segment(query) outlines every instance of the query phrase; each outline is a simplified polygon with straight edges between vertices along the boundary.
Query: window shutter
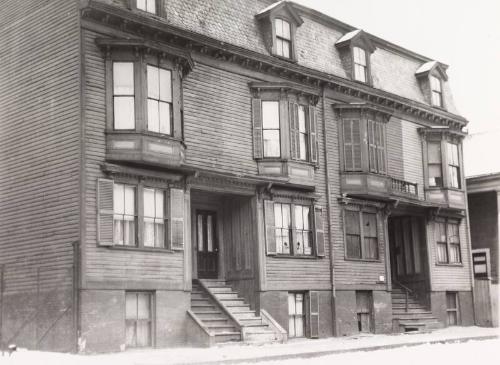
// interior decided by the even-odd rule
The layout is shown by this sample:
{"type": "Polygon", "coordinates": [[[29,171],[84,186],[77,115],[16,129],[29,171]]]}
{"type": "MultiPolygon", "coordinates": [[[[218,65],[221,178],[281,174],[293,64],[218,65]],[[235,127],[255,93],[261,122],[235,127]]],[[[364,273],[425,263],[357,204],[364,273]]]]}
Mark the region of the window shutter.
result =
{"type": "Polygon", "coordinates": [[[262,104],[260,98],[252,98],[252,110],[253,132],[253,140],[254,154],[254,158],[257,159],[263,158],[263,146],[262,123],[262,104]]]}
{"type": "Polygon", "coordinates": [[[318,165],[318,152],[317,129],[317,123],[316,108],[313,106],[309,106],[309,120],[310,150],[311,162],[318,165]]]}
{"type": "Polygon", "coordinates": [[[344,165],[345,171],[357,171],[361,170],[361,144],[360,121],[357,119],[345,119],[342,124],[343,126],[344,157],[344,165]]]}
{"type": "Polygon", "coordinates": [[[299,155],[298,151],[299,147],[299,140],[298,117],[298,104],[291,102],[289,103],[290,127],[290,137],[291,153],[292,159],[298,159],[299,155]]]}
{"type": "Polygon", "coordinates": [[[178,250],[182,250],[184,246],[184,192],[182,189],[178,189],[172,188],[170,191],[170,204],[171,238],[171,249],[178,250]]]}
{"type": "Polygon", "coordinates": [[[379,172],[384,174],[387,172],[386,169],[386,157],[385,134],[385,124],[381,123],[376,123],[376,138],[377,150],[378,168],[379,172]]]}
{"type": "Polygon", "coordinates": [[[319,257],[325,257],[325,251],[324,226],[323,217],[322,213],[323,213],[322,207],[318,206],[314,206],[314,219],[315,237],[316,255],[319,257]]]}
{"type": "Polygon", "coordinates": [[[106,246],[113,246],[113,216],[114,212],[113,207],[113,180],[105,179],[98,179],[97,184],[97,217],[98,215],[97,224],[97,240],[99,245],[106,246]]]}
{"type": "Polygon", "coordinates": [[[310,291],[308,297],[309,297],[308,310],[309,318],[308,322],[309,336],[311,338],[319,338],[319,293],[316,291],[310,291]]]}
{"type": "Polygon", "coordinates": [[[276,241],[275,224],[274,205],[274,201],[265,200],[264,203],[265,225],[266,245],[268,255],[276,255],[276,241]]]}
{"type": "Polygon", "coordinates": [[[377,172],[377,146],[375,137],[376,133],[375,128],[376,130],[376,123],[372,120],[368,120],[368,140],[369,168],[370,172],[377,172]]]}

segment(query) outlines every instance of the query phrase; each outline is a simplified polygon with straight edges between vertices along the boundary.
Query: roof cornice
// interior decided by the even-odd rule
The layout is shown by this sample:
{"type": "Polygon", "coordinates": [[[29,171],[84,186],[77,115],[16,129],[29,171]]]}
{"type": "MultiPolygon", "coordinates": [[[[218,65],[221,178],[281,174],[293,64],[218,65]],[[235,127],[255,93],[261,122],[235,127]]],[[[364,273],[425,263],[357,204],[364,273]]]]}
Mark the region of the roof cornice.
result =
{"type": "Polygon", "coordinates": [[[120,7],[93,0],[87,0],[82,3],[82,17],[105,26],[144,37],[152,38],[157,42],[169,44],[176,47],[183,47],[193,52],[198,52],[222,61],[232,62],[246,68],[270,74],[314,88],[324,87],[329,88],[337,92],[356,97],[363,101],[374,103],[387,107],[408,115],[426,120],[431,123],[445,125],[455,129],[460,129],[468,123],[466,119],[461,116],[409,99],[347,79],[283,60],[238,46],[232,45],[205,35],[171,25],[152,17],[130,11],[120,7]]]}

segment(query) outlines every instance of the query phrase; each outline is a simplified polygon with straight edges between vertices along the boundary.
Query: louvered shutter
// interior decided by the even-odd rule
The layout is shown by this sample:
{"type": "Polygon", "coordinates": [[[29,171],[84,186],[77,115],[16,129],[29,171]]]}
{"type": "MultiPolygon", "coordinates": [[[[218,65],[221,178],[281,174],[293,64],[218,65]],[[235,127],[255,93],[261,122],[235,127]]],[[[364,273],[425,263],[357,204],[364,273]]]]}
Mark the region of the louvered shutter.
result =
{"type": "Polygon", "coordinates": [[[181,189],[172,188],[170,191],[170,211],[171,233],[171,249],[178,250],[182,250],[184,247],[184,241],[185,237],[184,232],[184,191],[181,189]]]}
{"type": "Polygon", "coordinates": [[[298,117],[298,104],[291,102],[289,104],[289,109],[290,131],[290,141],[291,153],[292,159],[299,159],[299,140],[298,117]]]}
{"type": "Polygon", "coordinates": [[[368,134],[368,146],[369,164],[369,168],[370,172],[378,172],[377,161],[377,155],[376,132],[376,123],[372,120],[368,120],[367,126],[368,134]]]}
{"type": "Polygon", "coordinates": [[[318,165],[318,152],[317,129],[317,123],[316,108],[313,106],[309,106],[309,130],[310,142],[309,140],[310,150],[311,162],[318,165]]]}
{"type": "Polygon", "coordinates": [[[113,180],[105,179],[98,179],[97,184],[97,240],[99,245],[106,246],[113,246],[113,192],[114,186],[113,180]]]}
{"type": "Polygon", "coordinates": [[[263,158],[263,145],[262,122],[262,104],[260,98],[252,98],[252,112],[253,134],[253,138],[254,158],[257,159],[263,158]]]}
{"type": "Polygon", "coordinates": [[[274,205],[274,201],[265,200],[264,203],[265,228],[266,247],[266,251],[268,255],[276,255],[276,241],[275,224],[274,205]]]}
{"type": "Polygon", "coordinates": [[[378,172],[384,174],[386,173],[386,157],[385,134],[385,124],[381,123],[376,123],[376,133],[377,139],[376,137],[377,146],[378,172]]]}
{"type": "Polygon", "coordinates": [[[319,257],[325,257],[325,244],[324,229],[323,212],[322,207],[315,205],[314,208],[314,219],[315,237],[316,255],[319,257]]]}
{"type": "Polygon", "coordinates": [[[316,291],[310,291],[308,297],[308,311],[309,317],[308,321],[309,337],[312,338],[319,338],[319,293],[316,291]]]}
{"type": "Polygon", "coordinates": [[[345,171],[357,171],[361,170],[361,145],[360,122],[358,119],[345,119],[342,124],[343,126],[344,157],[344,167],[345,171]]]}

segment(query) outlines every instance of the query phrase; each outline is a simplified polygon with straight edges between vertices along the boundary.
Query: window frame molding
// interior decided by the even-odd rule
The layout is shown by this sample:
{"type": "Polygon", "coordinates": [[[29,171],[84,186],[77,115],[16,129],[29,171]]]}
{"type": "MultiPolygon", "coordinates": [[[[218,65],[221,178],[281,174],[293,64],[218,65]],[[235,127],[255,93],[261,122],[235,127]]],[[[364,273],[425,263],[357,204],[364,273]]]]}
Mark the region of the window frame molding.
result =
{"type": "Polygon", "coordinates": [[[381,216],[380,208],[369,205],[360,205],[355,203],[346,204],[342,209],[343,238],[344,244],[344,261],[369,262],[382,262],[381,247],[385,247],[385,232],[380,231],[379,226],[383,223],[383,219],[381,216]],[[363,232],[363,213],[375,214],[376,218],[377,244],[376,248],[377,258],[372,259],[363,257],[363,241],[365,237],[363,232]],[[359,216],[360,240],[360,249],[361,257],[357,258],[348,256],[347,243],[347,236],[346,211],[357,212],[359,216]],[[381,242],[381,235],[384,237],[381,242]]]}

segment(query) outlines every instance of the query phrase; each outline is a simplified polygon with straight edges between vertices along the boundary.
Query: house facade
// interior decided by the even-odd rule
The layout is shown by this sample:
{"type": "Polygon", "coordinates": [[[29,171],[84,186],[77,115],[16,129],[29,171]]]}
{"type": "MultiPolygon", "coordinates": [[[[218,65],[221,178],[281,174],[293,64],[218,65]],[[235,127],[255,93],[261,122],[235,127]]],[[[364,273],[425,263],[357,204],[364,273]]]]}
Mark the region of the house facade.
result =
{"type": "Polygon", "coordinates": [[[349,335],[364,332],[382,333],[415,331],[459,324],[473,325],[471,257],[462,158],[463,127],[468,122],[456,112],[448,82],[446,66],[291,1],[106,0],[55,1],[7,1],[0,15],[0,150],[2,177],[0,184],[1,343],[60,351],[117,351],[129,348],[211,344],[229,341],[266,342],[306,336],[312,338],[349,335]]]}

